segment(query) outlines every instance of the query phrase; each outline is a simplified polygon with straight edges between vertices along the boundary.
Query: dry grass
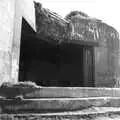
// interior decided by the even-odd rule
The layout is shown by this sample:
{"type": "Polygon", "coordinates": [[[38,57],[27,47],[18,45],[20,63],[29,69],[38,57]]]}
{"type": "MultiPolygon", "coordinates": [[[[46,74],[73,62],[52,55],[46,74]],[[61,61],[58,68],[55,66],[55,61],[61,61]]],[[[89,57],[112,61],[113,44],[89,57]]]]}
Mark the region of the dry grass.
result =
{"type": "Polygon", "coordinates": [[[10,82],[6,82],[1,85],[1,88],[5,88],[14,87],[12,88],[17,87],[24,87],[37,88],[38,87],[35,82],[29,81],[25,81],[23,82],[18,82],[14,84],[15,83],[10,82]]]}

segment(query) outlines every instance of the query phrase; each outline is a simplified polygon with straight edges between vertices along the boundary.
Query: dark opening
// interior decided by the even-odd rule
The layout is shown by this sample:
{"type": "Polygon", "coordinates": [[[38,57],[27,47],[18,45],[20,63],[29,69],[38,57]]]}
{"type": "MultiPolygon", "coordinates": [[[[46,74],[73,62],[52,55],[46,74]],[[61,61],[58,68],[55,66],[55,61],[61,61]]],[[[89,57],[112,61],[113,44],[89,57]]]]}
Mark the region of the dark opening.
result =
{"type": "Polygon", "coordinates": [[[58,81],[59,80],[62,86],[63,82],[65,86],[83,86],[84,77],[83,72],[83,46],[76,45],[72,44],[62,44],[60,47],[60,69],[58,81]]]}
{"type": "MultiPolygon", "coordinates": [[[[46,86],[62,86],[69,87],[67,86],[76,87],[82,87],[87,85],[88,86],[93,86],[93,75],[90,79],[92,79],[90,84],[85,83],[85,79],[86,74],[85,73],[85,64],[88,65],[85,63],[84,50],[85,46],[81,46],[76,44],[72,44],[64,43],[60,45],[57,45],[49,43],[46,41],[39,38],[39,39],[35,37],[35,33],[26,21],[23,19],[22,25],[21,42],[20,53],[19,72],[19,81],[31,81],[36,82],[37,85],[46,86]]],[[[92,69],[91,67],[90,72],[92,69]]],[[[92,64],[92,63],[93,62],[89,63],[92,64]]],[[[89,80],[89,76],[88,79],[89,80]]]]}

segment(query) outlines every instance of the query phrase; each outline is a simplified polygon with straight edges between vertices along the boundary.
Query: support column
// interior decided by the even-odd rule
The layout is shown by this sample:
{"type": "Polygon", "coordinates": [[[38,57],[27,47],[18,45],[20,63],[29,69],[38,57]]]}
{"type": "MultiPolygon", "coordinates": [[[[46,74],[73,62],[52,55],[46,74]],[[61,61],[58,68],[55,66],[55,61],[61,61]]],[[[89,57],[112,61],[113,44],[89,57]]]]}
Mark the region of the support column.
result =
{"type": "Polygon", "coordinates": [[[22,19],[22,15],[20,7],[20,2],[21,1],[17,0],[15,2],[15,9],[14,24],[13,34],[14,38],[13,36],[12,49],[12,63],[11,76],[12,82],[16,83],[18,81],[18,77],[19,65],[19,60],[20,50],[20,46],[21,32],[22,19]]]}
{"type": "Polygon", "coordinates": [[[12,82],[14,83],[18,81],[19,60],[20,42],[21,36],[21,32],[22,18],[23,16],[26,20],[32,27],[35,31],[35,13],[33,0],[1,0],[0,3],[0,85],[4,82],[12,82]]]}
{"type": "Polygon", "coordinates": [[[15,0],[15,10],[14,23],[13,36],[14,34],[12,45],[12,61],[11,78],[14,83],[18,82],[19,66],[20,48],[21,35],[22,21],[23,16],[26,20],[31,26],[35,31],[35,15],[34,4],[33,0],[15,0]]]}
{"type": "Polygon", "coordinates": [[[14,22],[15,6],[14,8],[15,4],[15,0],[4,0],[0,1],[0,85],[4,82],[9,82],[7,81],[11,82],[10,81],[12,82],[11,77],[11,64],[12,60],[11,56],[12,52],[11,53],[12,46],[13,34],[14,22]]]}

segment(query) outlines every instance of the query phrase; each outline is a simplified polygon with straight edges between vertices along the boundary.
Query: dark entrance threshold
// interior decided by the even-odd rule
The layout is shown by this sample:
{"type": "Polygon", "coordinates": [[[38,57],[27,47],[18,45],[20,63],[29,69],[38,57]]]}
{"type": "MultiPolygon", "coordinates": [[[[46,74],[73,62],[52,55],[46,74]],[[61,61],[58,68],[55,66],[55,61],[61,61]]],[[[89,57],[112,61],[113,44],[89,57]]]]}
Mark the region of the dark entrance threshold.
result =
{"type": "Polygon", "coordinates": [[[31,81],[36,82],[37,85],[44,86],[54,86],[59,87],[57,86],[66,87],[77,87],[92,86],[94,85],[93,72],[93,62],[92,47],[88,47],[81,45],[70,43],[72,44],[64,43],[60,45],[54,45],[45,41],[46,40],[39,39],[35,37],[35,34],[25,20],[23,19],[22,31],[21,38],[20,57],[19,74],[19,81],[31,81]]]}

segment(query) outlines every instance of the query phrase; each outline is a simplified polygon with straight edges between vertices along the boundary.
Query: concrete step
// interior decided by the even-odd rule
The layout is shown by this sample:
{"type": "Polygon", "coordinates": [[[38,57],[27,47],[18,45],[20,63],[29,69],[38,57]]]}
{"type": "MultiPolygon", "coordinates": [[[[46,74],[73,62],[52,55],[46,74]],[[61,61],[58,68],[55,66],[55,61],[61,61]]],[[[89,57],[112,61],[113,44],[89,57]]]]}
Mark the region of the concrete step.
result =
{"type": "Polygon", "coordinates": [[[120,97],[93,97],[89,98],[52,98],[34,99],[23,99],[19,98],[13,99],[0,99],[0,113],[41,113],[56,112],[71,111],[82,110],[87,109],[93,107],[115,107],[119,108],[120,106],[120,97]]]}
{"type": "Polygon", "coordinates": [[[81,110],[73,111],[62,112],[44,113],[29,113],[25,114],[27,113],[17,114],[0,114],[0,120],[34,120],[32,119],[37,120],[49,120],[47,119],[52,120],[120,120],[120,108],[116,107],[118,108],[109,107],[111,108],[107,107],[94,107],[87,109],[83,110],[79,111],[81,110]]]}
{"type": "Polygon", "coordinates": [[[120,97],[120,88],[97,88],[93,87],[95,88],[89,87],[43,87],[33,88],[27,87],[29,88],[25,87],[9,87],[7,88],[0,88],[0,96],[9,98],[13,98],[20,95],[27,99],[32,98],[82,98],[87,97],[85,98],[90,97],[120,97]]]}

